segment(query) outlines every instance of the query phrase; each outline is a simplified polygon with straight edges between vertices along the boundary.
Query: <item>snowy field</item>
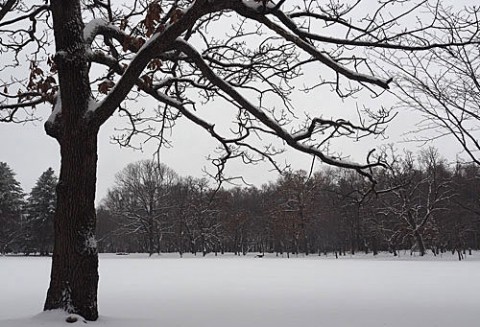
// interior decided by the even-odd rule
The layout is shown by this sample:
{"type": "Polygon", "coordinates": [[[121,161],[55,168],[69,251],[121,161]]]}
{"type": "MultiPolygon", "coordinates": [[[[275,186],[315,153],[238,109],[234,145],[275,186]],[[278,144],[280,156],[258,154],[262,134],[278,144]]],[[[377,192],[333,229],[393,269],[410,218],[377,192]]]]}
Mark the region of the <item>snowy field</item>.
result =
{"type": "MultiPolygon", "coordinates": [[[[372,327],[379,326],[402,327],[459,327],[480,326],[480,252],[460,262],[450,254],[434,258],[430,256],[423,258],[403,254],[399,259],[385,254],[376,257],[361,255],[340,258],[312,256],[286,259],[274,257],[256,258],[252,255],[240,258],[232,255],[180,258],[176,255],[162,255],[149,258],[145,255],[131,255],[125,256],[101,255],[99,301],[100,319],[96,322],[88,322],[89,326],[122,327],[343,327],[372,327]]],[[[66,326],[61,312],[40,313],[48,284],[50,265],[50,258],[18,257],[0,257],[0,327],[66,326]]],[[[80,321],[72,325],[86,325],[80,321]]]]}

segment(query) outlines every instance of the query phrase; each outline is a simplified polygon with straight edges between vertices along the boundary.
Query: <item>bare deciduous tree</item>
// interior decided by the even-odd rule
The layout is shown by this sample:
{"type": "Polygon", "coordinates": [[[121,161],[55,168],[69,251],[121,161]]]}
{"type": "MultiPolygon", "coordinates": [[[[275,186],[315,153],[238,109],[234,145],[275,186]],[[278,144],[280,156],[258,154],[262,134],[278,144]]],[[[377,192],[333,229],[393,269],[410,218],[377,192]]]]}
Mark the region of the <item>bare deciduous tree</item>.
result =
{"type": "Polygon", "coordinates": [[[121,219],[122,223],[120,227],[124,233],[132,233],[143,234],[146,242],[146,249],[149,254],[160,253],[160,239],[168,228],[167,224],[168,220],[167,217],[169,213],[172,205],[169,197],[171,191],[178,178],[175,172],[163,165],[151,160],[146,160],[128,165],[123,171],[116,175],[116,184],[114,188],[109,191],[105,204],[107,208],[121,219]]]}
{"type": "Polygon", "coordinates": [[[379,215],[399,220],[401,224],[391,231],[391,238],[410,237],[413,241],[413,246],[417,248],[422,257],[426,252],[426,248],[424,240],[428,229],[433,227],[433,221],[437,213],[447,209],[447,201],[452,197],[451,176],[435,148],[429,148],[421,153],[420,163],[425,166],[422,170],[418,167],[412,154],[407,152],[404,158],[395,157],[389,170],[391,174],[389,186],[391,190],[380,199],[382,205],[377,208],[379,215]]]}
{"type": "Polygon", "coordinates": [[[424,118],[417,124],[418,130],[412,133],[413,139],[418,141],[427,142],[447,136],[453,137],[458,143],[465,154],[468,161],[480,164],[480,56],[478,51],[480,42],[480,27],[477,19],[472,19],[479,16],[480,11],[478,7],[466,8],[462,11],[457,13],[450,12],[444,13],[439,6],[438,21],[449,35],[442,33],[428,33],[430,41],[440,44],[445,42],[447,37],[453,42],[449,45],[444,47],[433,47],[423,52],[401,53],[381,53],[384,59],[399,71],[395,80],[395,84],[400,92],[396,93],[402,110],[417,110],[424,118]]]}
{"type": "Polygon", "coordinates": [[[59,141],[61,156],[61,168],[57,190],[57,208],[55,218],[55,243],[50,286],[45,305],[46,310],[59,308],[82,315],[88,320],[97,320],[98,258],[95,237],[96,216],[94,207],[97,161],[97,136],[100,127],[118,110],[132,125],[116,139],[127,146],[136,134],[158,139],[162,146],[167,141],[165,132],[180,118],[185,118],[202,128],[220,144],[220,153],[211,159],[218,169],[216,176],[221,180],[227,160],[238,159],[252,163],[265,159],[280,169],[272,156],[280,151],[263,141],[278,137],[286,146],[313,156],[330,165],[352,169],[370,178],[370,168],[383,165],[368,156],[362,164],[340,159],[328,150],[329,141],[338,137],[350,137],[356,140],[366,136],[381,134],[391,117],[385,109],[360,111],[357,120],[335,119],[322,114],[324,93],[318,93],[318,103],[312,104],[314,114],[304,115],[294,100],[294,93],[303,83],[305,92],[316,92],[325,86],[343,97],[353,96],[365,87],[377,95],[389,87],[392,77],[379,75],[371,67],[371,58],[365,54],[368,49],[390,49],[422,51],[448,44],[461,45],[472,40],[458,40],[455,33],[444,33],[449,36],[440,45],[428,34],[444,32],[442,9],[426,1],[366,1],[328,1],[186,0],[138,0],[126,6],[103,0],[51,0],[48,5],[43,2],[25,4],[19,1],[4,1],[0,16],[2,32],[2,56],[13,52],[16,59],[22,51],[33,54],[29,71],[24,79],[13,76],[17,66],[2,65],[2,73],[12,75],[2,81],[5,86],[0,98],[0,110],[3,121],[15,121],[20,109],[28,109],[43,103],[52,103],[53,111],[45,126],[47,134],[59,141]],[[200,113],[200,107],[215,100],[232,109],[233,128],[221,128],[200,113]],[[136,104],[146,95],[160,104],[144,110],[136,104]],[[430,10],[423,19],[428,24],[412,24],[406,18],[430,10]],[[305,72],[318,71],[319,77],[312,81],[303,78],[305,72]],[[46,45],[53,38],[56,51],[51,55],[46,45]],[[27,29],[17,27],[16,20],[23,21],[27,29]]]}

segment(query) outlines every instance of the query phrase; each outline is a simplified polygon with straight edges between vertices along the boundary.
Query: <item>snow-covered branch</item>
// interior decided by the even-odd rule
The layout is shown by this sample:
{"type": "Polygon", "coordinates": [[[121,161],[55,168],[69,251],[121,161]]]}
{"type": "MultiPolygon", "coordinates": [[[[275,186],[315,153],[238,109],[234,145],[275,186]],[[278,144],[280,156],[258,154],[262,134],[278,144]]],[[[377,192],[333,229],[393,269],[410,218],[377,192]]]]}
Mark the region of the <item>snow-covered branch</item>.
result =
{"type": "Polygon", "coordinates": [[[355,163],[338,160],[325,154],[314,145],[308,145],[304,143],[300,143],[297,139],[285,130],[278,122],[271,118],[263,111],[235,90],[231,85],[226,82],[211,69],[199,53],[191,46],[186,42],[178,38],[175,43],[175,47],[188,55],[202,72],[205,77],[225,93],[242,108],[246,110],[262,123],[270,129],[290,146],[296,150],[316,156],[324,162],[335,166],[353,169],[360,171],[376,166],[381,165],[380,163],[367,164],[363,165],[355,163]]]}

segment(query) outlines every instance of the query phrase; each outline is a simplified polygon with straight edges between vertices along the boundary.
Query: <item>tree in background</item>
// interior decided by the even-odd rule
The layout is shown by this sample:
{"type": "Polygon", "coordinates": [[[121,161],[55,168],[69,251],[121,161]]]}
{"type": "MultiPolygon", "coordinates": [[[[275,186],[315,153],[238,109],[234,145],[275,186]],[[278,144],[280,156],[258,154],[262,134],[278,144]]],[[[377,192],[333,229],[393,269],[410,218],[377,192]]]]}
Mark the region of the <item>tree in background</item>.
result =
{"type": "Polygon", "coordinates": [[[43,256],[52,253],[53,249],[54,236],[53,223],[56,205],[56,188],[58,180],[52,168],[48,168],[39,178],[31,191],[26,203],[26,226],[29,236],[26,252],[36,252],[43,256]]]}
{"type": "MultiPolygon", "coordinates": [[[[451,38],[456,41],[448,47],[426,47],[426,51],[410,53],[390,52],[382,52],[381,57],[393,66],[398,73],[395,83],[400,92],[396,93],[402,110],[415,110],[422,114],[423,119],[418,123],[418,129],[414,139],[424,142],[448,136],[454,138],[466,155],[466,160],[480,165],[480,56],[478,50],[480,39],[480,27],[477,19],[472,19],[472,15],[478,16],[480,12],[479,7],[473,7],[461,12],[451,13],[449,19],[441,14],[439,22],[451,33],[451,38]]],[[[432,43],[442,43],[446,40],[442,34],[430,33],[429,37],[432,43]]]]}
{"type": "Polygon", "coordinates": [[[266,209],[262,205],[262,200],[263,194],[253,187],[249,188],[244,188],[236,187],[230,190],[226,190],[215,197],[215,202],[220,197],[221,199],[219,205],[217,206],[221,213],[221,219],[222,229],[224,233],[224,240],[222,248],[231,249],[235,255],[245,254],[253,249],[257,248],[263,252],[265,251],[265,241],[266,237],[264,234],[266,227],[266,209]],[[260,245],[255,247],[253,240],[255,239],[260,240],[260,245]]]}
{"type": "MultiPolygon", "coordinates": [[[[162,252],[196,253],[217,253],[232,252],[239,255],[251,252],[275,252],[279,255],[327,254],[333,252],[337,256],[359,251],[372,252],[374,256],[380,251],[388,251],[397,256],[400,250],[423,255],[430,249],[435,256],[448,250],[458,253],[461,259],[467,250],[480,248],[478,171],[477,165],[450,167],[434,148],[428,148],[415,155],[409,152],[397,154],[391,145],[385,151],[391,151],[389,168],[373,171],[379,189],[373,193],[370,183],[354,172],[340,169],[325,169],[309,175],[303,171],[291,172],[261,188],[251,187],[212,190],[205,179],[179,178],[166,196],[169,206],[165,231],[160,239],[162,252]]],[[[102,251],[125,252],[148,252],[143,244],[141,232],[122,229],[123,218],[104,207],[98,210],[102,251]]]]}
{"type": "Polygon", "coordinates": [[[191,253],[195,254],[200,251],[204,256],[211,251],[218,251],[219,245],[219,236],[218,213],[215,202],[213,198],[215,191],[210,188],[206,179],[187,177],[179,182],[180,193],[175,194],[178,197],[172,198],[173,202],[178,204],[176,207],[176,214],[173,218],[178,221],[176,230],[181,232],[180,242],[183,248],[187,248],[191,253]]]}
{"type": "MultiPolygon", "coordinates": [[[[426,252],[425,238],[429,238],[431,246],[435,248],[438,243],[434,234],[436,227],[434,221],[437,216],[448,210],[448,201],[453,195],[451,184],[451,176],[436,149],[429,148],[420,153],[420,159],[416,160],[421,164],[416,164],[413,154],[407,152],[404,158],[396,157],[390,167],[389,171],[391,175],[386,186],[391,191],[384,194],[379,200],[380,204],[377,208],[377,217],[384,217],[379,219],[383,228],[391,231],[391,239],[403,238],[411,242],[412,248],[416,247],[422,257],[426,252]]],[[[398,243],[394,240],[393,244],[398,243]]]]}
{"type": "Polygon", "coordinates": [[[334,213],[334,217],[331,223],[335,227],[337,238],[336,250],[344,253],[348,249],[352,254],[361,249],[367,252],[371,249],[375,255],[377,250],[377,239],[376,230],[368,228],[364,221],[370,218],[368,202],[369,197],[367,195],[371,189],[367,183],[359,176],[349,171],[334,170],[330,172],[335,183],[327,190],[332,193],[333,205],[330,210],[334,213]]]}
{"type": "Polygon", "coordinates": [[[312,219],[315,188],[316,184],[310,179],[305,171],[300,171],[292,173],[286,174],[277,181],[276,197],[278,201],[271,207],[271,214],[277,221],[280,225],[276,229],[280,228],[284,238],[280,243],[285,244],[287,255],[291,252],[295,254],[302,252],[307,254],[310,252],[311,246],[309,237],[310,225],[312,219]]]}
{"type": "Polygon", "coordinates": [[[453,173],[452,182],[455,192],[451,200],[452,204],[452,215],[443,217],[439,222],[440,235],[442,235],[443,250],[448,249],[458,252],[461,260],[460,250],[462,251],[479,248],[480,239],[480,166],[476,164],[473,163],[469,164],[457,164],[453,173]]]}
{"type": "Polygon", "coordinates": [[[4,254],[8,252],[20,250],[18,244],[24,236],[24,218],[22,217],[22,213],[24,202],[24,194],[19,182],[15,178],[15,174],[9,166],[4,162],[0,162],[0,253],[4,254]]]}
{"type": "Polygon", "coordinates": [[[144,160],[129,165],[115,177],[115,187],[109,191],[105,203],[106,207],[118,216],[121,220],[121,228],[127,233],[135,233],[144,237],[145,249],[151,256],[154,253],[160,253],[160,241],[164,233],[172,227],[167,225],[168,217],[172,207],[170,193],[178,178],[175,172],[166,166],[151,160],[144,160]]]}
{"type": "MultiPolygon", "coordinates": [[[[373,193],[370,183],[351,171],[329,168],[307,175],[304,171],[292,172],[260,188],[250,187],[226,189],[212,189],[206,179],[178,178],[167,186],[161,185],[152,194],[162,205],[161,214],[155,224],[162,227],[151,229],[153,237],[149,238],[139,219],[130,219],[124,211],[109,208],[107,198],[97,212],[98,251],[103,252],[140,252],[145,253],[166,252],[216,253],[232,252],[239,255],[251,252],[304,255],[313,253],[343,255],[349,250],[352,255],[357,251],[373,252],[388,251],[397,256],[401,249],[422,255],[429,250],[436,255],[450,250],[463,259],[467,251],[480,248],[479,170],[476,164],[448,166],[435,149],[429,148],[414,156],[409,152],[397,156],[392,145],[390,168],[374,171],[379,190],[373,193]],[[159,188],[167,188],[168,191],[159,192],[159,188]]],[[[3,252],[16,253],[48,252],[45,242],[44,219],[32,221],[32,217],[47,216],[39,213],[48,212],[45,197],[54,199],[53,182],[47,182],[50,192],[44,192],[45,176],[55,179],[50,168],[39,180],[29,199],[30,205],[22,205],[17,213],[21,219],[7,220],[1,229],[13,237],[3,252]]],[[[144,175],[136,173],[127,184],[138,186],[145,182],[144,175]]],[[[128,191],[121,198],[130,196],[128,191]]],[[[129,166],[138,166],[142,161],[129,166]]]]}

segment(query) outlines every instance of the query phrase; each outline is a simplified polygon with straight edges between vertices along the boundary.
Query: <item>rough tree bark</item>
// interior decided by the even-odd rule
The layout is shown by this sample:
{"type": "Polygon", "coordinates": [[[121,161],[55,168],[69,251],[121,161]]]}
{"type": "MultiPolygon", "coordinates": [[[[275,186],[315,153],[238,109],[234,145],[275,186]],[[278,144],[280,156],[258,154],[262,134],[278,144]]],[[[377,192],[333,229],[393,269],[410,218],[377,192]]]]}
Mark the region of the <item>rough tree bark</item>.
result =
{"type": "Polygon", "coordinates": [[[46,132],[59,142],[61,154],[61,168],[57,190],[57,207],[54,220],[55,240],[50,284],[44,308],[45,310],[58,309],[81,314],[86,320],[96,320],[98,316],[97,306],[98,260],[95,237],[96,216],[94,204],[96,187],[97,141],[98,129],[90,125],[86,115],[91,97],[90,83],[88,74],[89,69],[83,37],[83,26],[80,3],[76,1],[62,0],[51,0],[51,7],[54,24],[56,51],[55,61],[58,68],[58,73],[61,89],[56,105],[57,114],[45,124],[46,132]]]}

